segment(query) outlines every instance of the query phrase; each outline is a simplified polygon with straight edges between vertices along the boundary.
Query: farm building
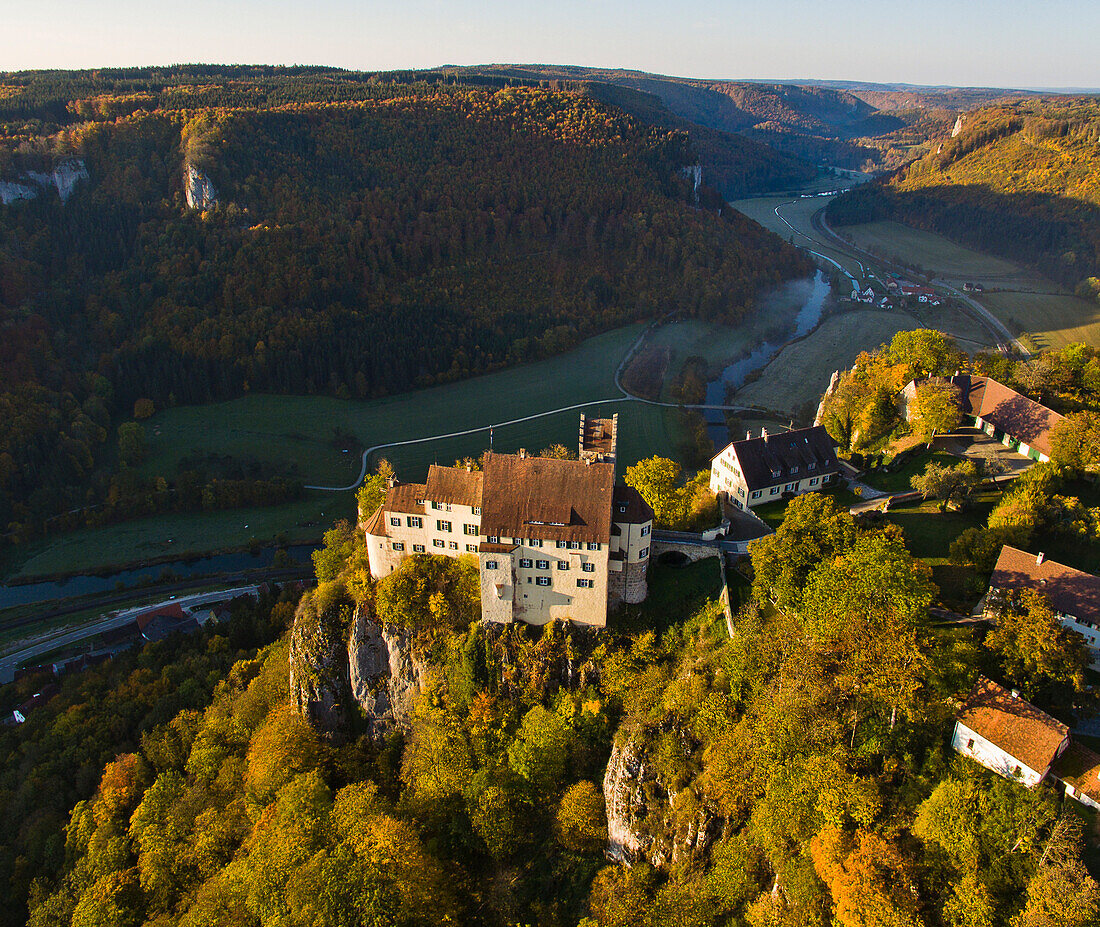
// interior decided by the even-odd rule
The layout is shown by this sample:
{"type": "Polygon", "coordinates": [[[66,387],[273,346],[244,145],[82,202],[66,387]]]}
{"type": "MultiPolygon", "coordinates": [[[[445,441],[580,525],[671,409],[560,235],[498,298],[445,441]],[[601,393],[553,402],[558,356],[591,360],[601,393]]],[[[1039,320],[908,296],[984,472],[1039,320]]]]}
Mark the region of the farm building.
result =
{"type": "Polygon", "coordinates": [[[732,443],[712,459],[710,490],[739,508],[746,509],[786,496],[821,490],[835,484],[839,471],[833,440],[821,425],[770,435],[763,428],[760,437],[747,436],[745,440],[732,443]]]}

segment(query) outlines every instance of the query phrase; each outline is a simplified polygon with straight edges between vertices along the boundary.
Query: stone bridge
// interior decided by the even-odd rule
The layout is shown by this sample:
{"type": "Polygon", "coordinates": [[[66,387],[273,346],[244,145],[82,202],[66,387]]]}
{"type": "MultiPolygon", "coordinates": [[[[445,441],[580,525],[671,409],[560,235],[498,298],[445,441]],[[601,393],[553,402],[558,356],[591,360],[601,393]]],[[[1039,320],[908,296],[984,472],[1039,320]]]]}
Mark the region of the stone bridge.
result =
{"type": "Polygon", "coordinates": [[[722,548],[717,540],[706,540],[697,534],[667,531],[654,531],[651,546],[651,561],[676,565],[681,565],[711,557],[722,558],[722,548]]]}

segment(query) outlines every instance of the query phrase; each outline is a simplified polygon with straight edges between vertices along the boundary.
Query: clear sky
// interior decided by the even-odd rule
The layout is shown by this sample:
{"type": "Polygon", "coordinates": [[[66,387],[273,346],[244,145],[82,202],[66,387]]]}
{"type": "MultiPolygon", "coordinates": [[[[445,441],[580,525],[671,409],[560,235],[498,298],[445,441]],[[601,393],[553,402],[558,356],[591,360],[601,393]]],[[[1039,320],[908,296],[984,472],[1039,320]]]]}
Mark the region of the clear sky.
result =
{"type": "Polygon", "coordinates": [[[720,78],[831,79],[1006,87],[1100,87],[1100,2],[1096,0],[839,0],[807,2],[800,0],[542,0],[227,0],[0,0],[0,69],[61,68],[182,63],[326,64],[365,70],[481,63],[549,63],[631,68],[676,75],[720,78]]]}

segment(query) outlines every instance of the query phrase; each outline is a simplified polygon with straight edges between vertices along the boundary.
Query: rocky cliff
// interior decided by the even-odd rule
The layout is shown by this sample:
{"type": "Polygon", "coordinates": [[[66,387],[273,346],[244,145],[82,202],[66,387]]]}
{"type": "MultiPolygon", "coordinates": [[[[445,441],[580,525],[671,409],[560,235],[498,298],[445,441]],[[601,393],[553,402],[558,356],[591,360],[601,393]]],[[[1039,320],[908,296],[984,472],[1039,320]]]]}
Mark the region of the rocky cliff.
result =
{"type": "Polygon", "coordinates": [[[68,158],[58,163],[51,172],[25,171],[18,182],[0,182],[0,201],[5,205],[21,200],[34,199],[43,189],[54,188],[63,202],[67,201],[79,183],[88,180],[89,176],[84,161],[76,158],[68,158]]]}
{"type": "Polygon", "coordinates": [[[713,842],[721,836],[724,823],[689,787],[676,791],[669,787],[647,755],[647,736],[643,729],[620,731],[615,740],[603,782],[609,841],[607,855],[614,860],[628,864],[644,860],[661,869],[676,868],[694,861],[706,854],[713,842]]]}
{"type": "Polygon", "coordinates": [[[409,629],[377,621],[366,606],[360,605],[355,612],[347,642],[347,658],[352,696],[362,710],[370,736],[377,739],[407,724],[416,695],[425,688],[428,667],[414,652],[414,636],[409,629]]]}
{"type": "Polygon", "coordinates": [[[346,728],[351,700],[348,654],[346,643],[352,608],[346,601],[324,601],[316,592],[303,598],[297,609],[291,635],[289,657],[291,698],[298,711],[319,730],[332,735],[340,733],[346,728]]]}
{"type": "Polygon", "coordinates": [[[186,164],[184,168],[184,191],[187,204],[189,208],[201,210],[210,209],[218,204],[218,192],[209,177],[192,164],[186,164]]]}

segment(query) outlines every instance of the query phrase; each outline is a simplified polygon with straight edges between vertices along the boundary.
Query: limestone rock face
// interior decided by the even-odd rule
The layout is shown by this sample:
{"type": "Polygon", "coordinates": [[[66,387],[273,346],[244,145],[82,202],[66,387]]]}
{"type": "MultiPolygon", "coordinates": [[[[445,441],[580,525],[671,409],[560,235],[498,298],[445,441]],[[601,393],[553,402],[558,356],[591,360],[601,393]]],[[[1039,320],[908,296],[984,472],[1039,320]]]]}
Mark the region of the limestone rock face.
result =
{"type": "Polygon", "coordinates": [[[666,869],[688,863],[705,855],[722,830],[722,821],[688,789],[678,792],[670,791],[647,758],[643,731],[626,734],[621,731],[616,737],[603,782],[603,790],[607,812],[609,845],[606,854],[616,861],[627,864],[645,860],[658,868],[666,869]]]}
{"type": "Polygon", "coordinates": [[[68,158],[60,162],[50,173],[31,171],[24,172],[19,182],[0,182],[0,201],[5,205],[21,200],[34,199],[42,189],[55,188],[63,203],[70,197],[78,183],[88,180],[89,176],[84,160],[76,158],[68,158]]]}
{"type": "Polygon", "coordinates": [[[964,114],[959,114],[952,130],[951,137],[953,138],[958,136],[962,131],[964,124],[964,114]]]}
{"type": "Polygon", "coordinates": [[[192,164],[186,164],[184,170],[184,189],[186,201],[189,208],[201,210],[212,208],[218,204],[218,193],[213,183],[205,174],[192,164]]]}
{"type": "Polygon", "coordinates": [[[423,689],[428,667],[416,657],[413,646],[413,635],[407,628],[378,622],[366,607],[359,606],[353,617],[347,643],[347,658],[352,696],[359,705],[367,721],[369,735],[377,740],[396,728],[407,726],[415,697],[423,689]]]}
{"type": "Polygon", "coordinates": [[[335,604],[319,610],[309,596],[299,605],[292,628],[289,654],[290,670],[289,684],[292,700],[300,714],[319,730],[330,735],[340,734],[348,721],[347,713],[351,697],[349,682],[348,654],[345,642],[351,606],[344,604],[335,604]]]}

